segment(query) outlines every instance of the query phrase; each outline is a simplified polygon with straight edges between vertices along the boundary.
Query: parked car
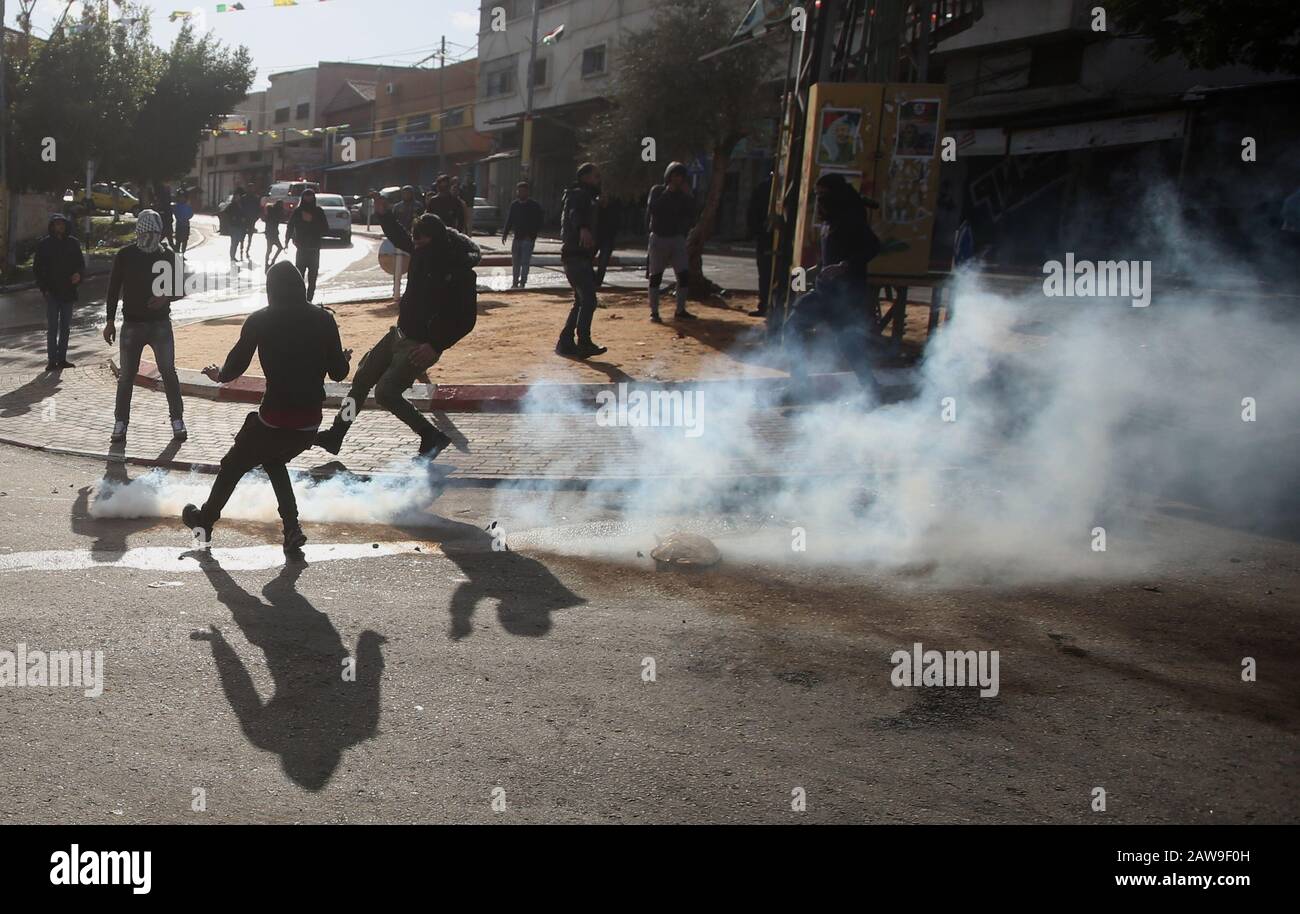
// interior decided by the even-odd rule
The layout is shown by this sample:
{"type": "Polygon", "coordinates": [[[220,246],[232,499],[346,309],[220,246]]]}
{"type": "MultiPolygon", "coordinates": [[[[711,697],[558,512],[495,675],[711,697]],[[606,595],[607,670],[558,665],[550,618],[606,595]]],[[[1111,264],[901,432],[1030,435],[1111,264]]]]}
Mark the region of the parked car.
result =
{"type": "Polygon", "coordinates": [[[299,198],[304,190],[310,189],[319,193],[319,183],[309,181],[281,181],[272,184],[265,195],[261,197],[261,212],[265,214],[267,207],[278,201],[283,201],[286,219],[298,204],[299,198]]]}
{"type": "MultiPolygon", "coordinates": [[[[115,187],[107,183],[94,183],[91,188],[89,199],[92,211],[112,211],[137,213],[141,208],[141,200],[121,185],[115,187]]],[[[65,209],[86,206],[87,197],[83,188],[66,191],[63,198],[65,209]]]]}
{"type": "Polygon", "coordinates": [[[316,198],[317,205],[323,210],[326,216],[326,226],[325,235],[339,237],[343,242],[351,244],[351,215],[341,195],[325,193],[317,193],[316,198]]]}
{"type": "Polygon", "coordinates": [[[472,230],[488,234],[494,234],[499,233],[502,223],[498,207],[481,197],[474,197],[472,230]]]}

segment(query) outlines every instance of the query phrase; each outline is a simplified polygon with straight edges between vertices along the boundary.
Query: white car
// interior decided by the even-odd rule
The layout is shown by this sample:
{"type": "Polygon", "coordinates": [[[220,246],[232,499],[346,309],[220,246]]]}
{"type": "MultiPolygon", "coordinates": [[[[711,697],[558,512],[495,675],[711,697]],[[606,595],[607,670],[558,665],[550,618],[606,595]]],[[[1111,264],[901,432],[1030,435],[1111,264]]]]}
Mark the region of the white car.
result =
{"type": "Polygon", "coordinates": [[[344,242],[350,244],[351,240],[352,221],[351,214],[342,196],[338,194],[316,193],[316,204],[324,211],[326,218],[326,230],[324,234],[328,236],[337,236],[344,242]]]}

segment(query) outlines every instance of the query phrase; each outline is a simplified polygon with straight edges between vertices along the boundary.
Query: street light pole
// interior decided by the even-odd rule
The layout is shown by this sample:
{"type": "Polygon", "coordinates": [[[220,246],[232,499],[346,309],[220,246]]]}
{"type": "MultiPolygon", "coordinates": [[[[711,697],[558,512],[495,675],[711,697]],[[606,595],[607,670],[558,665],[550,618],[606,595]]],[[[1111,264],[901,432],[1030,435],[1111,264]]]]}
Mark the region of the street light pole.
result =
{"type": "Polygon", "coordinates": [[[523,119],[523,132],[521,154],[521,166],[524,178],[531,178],[532,135],[533,131],[534,78],[537,51],[540,9],[540,0],[533,0],[530,53],[526,76],[527,83],[526,100],[526,107],[523,119]]]}

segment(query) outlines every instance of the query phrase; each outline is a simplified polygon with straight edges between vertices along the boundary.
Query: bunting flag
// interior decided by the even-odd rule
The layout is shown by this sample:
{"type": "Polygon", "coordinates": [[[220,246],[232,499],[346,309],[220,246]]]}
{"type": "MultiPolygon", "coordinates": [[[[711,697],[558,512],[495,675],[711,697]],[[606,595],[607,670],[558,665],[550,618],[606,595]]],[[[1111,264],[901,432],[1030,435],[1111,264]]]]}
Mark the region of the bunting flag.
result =
{"type": "Polygon", "coordinates": [[[274,6],[279,7],[294,6],[298,5],[297,4],[296,0],[274,0],[274,6]]]}
{"type": "Polygon", "coordinates": [[[551,45],[556,43],[562,36],[565,27],[562,23],[552,31],[541,38],[541,44],[546,45],[551,45]]]}
{"type": "Polygon", "coordinates": [[[187,19],[192,15],[192,11],[174,11],[169,14],[168,19],[169,22],[174,22],[178,19],[187,19]]]}
{"type": "Polygon", "coordinates": [[[215,12],[220,13],[234,11],[243,11],[245,8],[242,3],[237,2],[232,4],[217,4],[215,12]]]}

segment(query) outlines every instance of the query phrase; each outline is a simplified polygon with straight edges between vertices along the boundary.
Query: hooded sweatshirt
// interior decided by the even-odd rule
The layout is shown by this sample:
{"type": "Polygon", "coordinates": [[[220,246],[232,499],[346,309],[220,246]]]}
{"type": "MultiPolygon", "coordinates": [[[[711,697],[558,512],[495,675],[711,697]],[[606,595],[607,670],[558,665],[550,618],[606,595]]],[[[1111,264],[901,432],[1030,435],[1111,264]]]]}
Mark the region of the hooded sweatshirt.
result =
{"type": "Polygon", "coordinates": [[[256,351],[266,380],[266,390],[258,412],[262,422],[273,427],[299,429],[317,428],[321,421],[321,405],[325,397],[323,379],[327,375],[334,381],[344,381],[350,368],[344,357],[337,325],[331,312],[307,303],[303,279],[295,266],[287,261],[279,261],[267,273],[268,306],[250,314],[243,325],[239,339],[226,358],[220,374],[223,383],[236,379],[247,370],[256,351]]]}
{"type": "Polygon", "coordinates": [[[77,300],[77,286],[70,281],[73,274],[84,274],[85,262],[81,246],[71,233],[72,225],[63,214],[54,214],[49,221],[47,235],[38,244],[35,251],[33,269],[38,288],[61,302],[77,300]],[[54,226],[61,223],[65,226],[65,233],[62,238],[55,237],[54,226]]]}
{"type": "Polygon", "coordinates": [[[300,204],[295,209],[288,223],[286,234],[286,245],[292,240],[299,249],[320,249],[323,235],[327,229],[325,212],[315,203],[315,195],[303,193],[300,204]],[[303,217],[306,212],[312,213],[310,222],[303,217]]]}
{"type": "Polygon", "coordinates": [[[439,351],[445,351],[469,333],[476,324],[477,310],[476,275],[473,269],[481,257],[479,246],[462,233],[446,228],[433,214],[425,214],[417,225],[431,233],[433,240],[418,248],[391,209],[380,220],[387,238],[399,249],[411,255],[407,283],[400,300],[398,326],[404,336],[415,341],[428,343],[439,351]]]}

